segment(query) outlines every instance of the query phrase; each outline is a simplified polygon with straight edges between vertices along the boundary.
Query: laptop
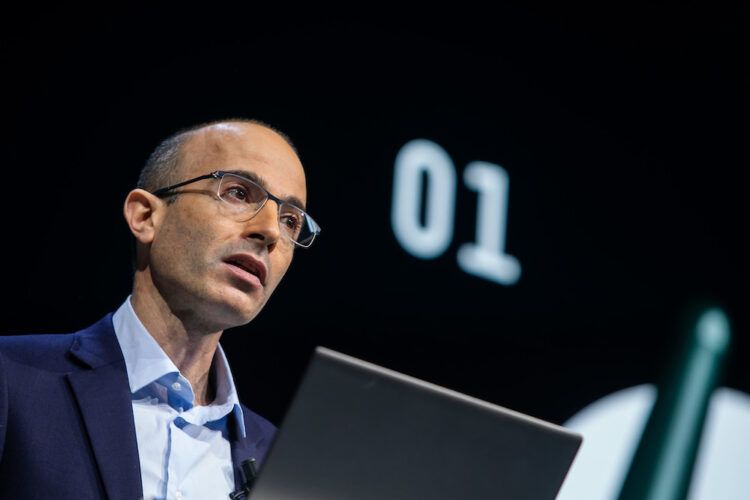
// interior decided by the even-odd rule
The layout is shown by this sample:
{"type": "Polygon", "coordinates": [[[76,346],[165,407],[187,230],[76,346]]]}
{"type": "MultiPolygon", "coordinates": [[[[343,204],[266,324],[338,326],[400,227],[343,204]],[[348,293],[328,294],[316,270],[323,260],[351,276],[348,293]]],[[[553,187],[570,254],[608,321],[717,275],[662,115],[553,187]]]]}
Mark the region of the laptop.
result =
{"type": "Polygon", "coordinates": [[[437,500],[482,500],[486,499],[539,500],[555,498],[582,440],[581,436],[562,427],[318,346],[249,496],[253,500],[437,500]]]}

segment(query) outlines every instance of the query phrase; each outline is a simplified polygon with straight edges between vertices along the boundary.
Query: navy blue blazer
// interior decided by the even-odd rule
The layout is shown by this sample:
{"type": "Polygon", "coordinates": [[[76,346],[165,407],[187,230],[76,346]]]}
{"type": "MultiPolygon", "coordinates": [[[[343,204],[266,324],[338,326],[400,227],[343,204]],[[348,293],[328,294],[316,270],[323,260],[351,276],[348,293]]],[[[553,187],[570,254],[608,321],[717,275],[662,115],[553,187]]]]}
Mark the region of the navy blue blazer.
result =
{"type": "MultiPolygon", "coordinates": [[[[134,500],[142,497],[141,475],[130,392],[124,359],[114,332],[111,313],[90,327],[72,334],[0,337],[0,498],[27,499],[33,498],[134,500]]],[[[246,438],[239,436],[233,419],[229,419],[231,449],[237,487],[241,476],[238,468],[241,461],[252,457],[261,463],[273,439],[275,426],[243,406],[246,438]]]]}

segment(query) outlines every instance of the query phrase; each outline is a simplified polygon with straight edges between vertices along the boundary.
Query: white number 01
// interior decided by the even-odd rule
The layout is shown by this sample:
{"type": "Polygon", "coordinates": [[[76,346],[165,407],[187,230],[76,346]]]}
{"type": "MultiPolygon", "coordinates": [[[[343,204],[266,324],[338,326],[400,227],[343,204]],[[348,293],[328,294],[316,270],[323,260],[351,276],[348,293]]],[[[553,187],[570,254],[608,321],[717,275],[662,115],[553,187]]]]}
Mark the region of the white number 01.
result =
{"type": "MultiPolygon", "coordinates": [[[[448,153],[436,143],[423,139],[416,139],[405,144],[397,154],[395,163],[391,221],[395,236],[404,249],[417,258],[430,259],[438,257],[447,250],[453,237],[456,191],[456,169],[448,153]],[[424,205],[424,221],[419,217],[424,205]]],[[[458,249],[457,260],[459,267],[467,273],[505,285],[511,285],[517,282],[521,273],[521,266],[516,258],[505,253],[509,180],[507,172],[500,165],[484,162],[471,162],[464,168],[463,179],[465,185],[478,193],[475,242],[462,244],[458,249]]]]}

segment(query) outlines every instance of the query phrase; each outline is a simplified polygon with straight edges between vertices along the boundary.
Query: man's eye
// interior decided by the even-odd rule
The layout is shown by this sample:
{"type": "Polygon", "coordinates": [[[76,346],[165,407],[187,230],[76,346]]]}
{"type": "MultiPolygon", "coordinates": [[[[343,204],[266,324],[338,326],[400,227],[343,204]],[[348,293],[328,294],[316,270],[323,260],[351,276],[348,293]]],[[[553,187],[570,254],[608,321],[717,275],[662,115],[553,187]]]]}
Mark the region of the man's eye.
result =
{"type": "Polygon", "coordinates": [[[296,214],[283,214],[281,221],[284,227],[288,229],[294,233],[298,232],[301,227],[302,221],[300,216],[296,214]]]}
{"type": "Polygon", "coordinates": [[[238,201],[245,202],[249,201],[249,195],[246,189],[240,186],[233,186],[224,191],[223,195],[227,200],[232,201],[238,201]]]}

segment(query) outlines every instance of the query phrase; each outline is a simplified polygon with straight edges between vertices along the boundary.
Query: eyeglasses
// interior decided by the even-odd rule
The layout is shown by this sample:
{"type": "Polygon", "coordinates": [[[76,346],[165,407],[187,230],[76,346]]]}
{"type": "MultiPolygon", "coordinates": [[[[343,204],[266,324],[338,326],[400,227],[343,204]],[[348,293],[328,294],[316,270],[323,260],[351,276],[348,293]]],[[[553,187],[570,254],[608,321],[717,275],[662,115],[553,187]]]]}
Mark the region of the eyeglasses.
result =
{"type": "Polygon", "coordinates": [[[270,193],[256,182],[242,175],[224,171],[215,171],[208,174],[202,175],[186,181],[152,191],[152,194],[158,197],[181,194],[181,192],[169,193],[175,189],[205,179],[215,179],[219,181],[216,194],[227,214],[239,222],[244,222],[249,220],[259,213],[269,199],[275,201],[278,206],[278,217],[281,233],[297,246],[308,248],[321,230],[320,226],[303,210],[294,205],[279,198],[270,193]]]}

